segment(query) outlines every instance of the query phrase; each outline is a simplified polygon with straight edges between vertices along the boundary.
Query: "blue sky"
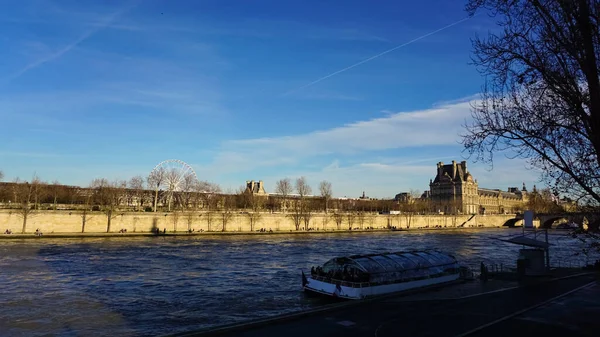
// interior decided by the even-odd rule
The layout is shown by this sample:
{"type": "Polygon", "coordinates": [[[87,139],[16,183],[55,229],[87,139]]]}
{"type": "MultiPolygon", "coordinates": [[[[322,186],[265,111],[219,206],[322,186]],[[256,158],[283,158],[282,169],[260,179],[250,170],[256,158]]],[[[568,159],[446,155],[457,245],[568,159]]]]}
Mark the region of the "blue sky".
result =
{"type": "MultiPolygon", "coordinates": [[[[419,2],[377,1],[156,1],[8,1],[4,2],[0,18],[0,165],[6,180],[29,179],[35,173],[46,180],[85,186],[94,178],[127,179],[138,174],[146,176],[158,162],[175,157],[192,165],[200,179],[219,183],[224,190],[237,188],[247,180],[263,180],[269,192],[278,178],[306,176],[316,193],[319,180],[331,180],[335,196],[359,196],[363,190],[371,197],[389,197],[408,189],[427,190],[438,161],[464,160],[459,134],[465,119],[469,117],[469,102],[477,98],[483,79],[470,63],[471,37],[495,29],[492,19],[482,14],[414,42],[406,43],[466,18],[463,1],[434,0],[419,2]],[[339,73],[334,73],[403,44],[400,48],[339,73]]],[[[468,167],[482,187],[502,188],[537,182],[537,172],[526,170],[525,162],[498,157],[492,171],[485,165],[469,161],[468,167]]]]}

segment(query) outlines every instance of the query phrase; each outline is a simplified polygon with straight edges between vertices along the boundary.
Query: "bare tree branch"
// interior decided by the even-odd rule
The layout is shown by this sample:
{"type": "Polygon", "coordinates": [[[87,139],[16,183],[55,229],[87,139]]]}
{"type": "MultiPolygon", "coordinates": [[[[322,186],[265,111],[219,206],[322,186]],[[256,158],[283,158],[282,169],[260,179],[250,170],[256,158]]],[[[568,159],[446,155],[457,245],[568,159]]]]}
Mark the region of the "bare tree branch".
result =
{"type": "Polygon", "coordinates": [[[600,204],[600,86],[598,71],[600,63],[600,32],[598,24],[600,0],[575,0],[571,1],[555,0],[470,0],[467,6],[468,12],[487,10],[498,19],[498,23],[503,30],[500,34],[489,34],[486,39],[476,38],[473,42],[474,51],[473,62],[486,78],[481,100],[472,107],[472,122],[465,124],[466,133],[462,136],[465,149],[469,155],[488,163],[492,163],[494,153],[506,153],[512,158],[526,158],[531,167],[542,171],[542,179],[553,187],[554,191],[560,191],[595,204],[600,204]]]}

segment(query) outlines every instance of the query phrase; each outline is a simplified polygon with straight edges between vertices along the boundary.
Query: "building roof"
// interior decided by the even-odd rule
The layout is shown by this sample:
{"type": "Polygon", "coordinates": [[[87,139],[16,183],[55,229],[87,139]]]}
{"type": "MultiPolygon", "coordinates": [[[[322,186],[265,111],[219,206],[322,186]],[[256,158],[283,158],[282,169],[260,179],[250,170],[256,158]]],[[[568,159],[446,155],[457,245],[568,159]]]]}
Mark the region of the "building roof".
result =
{"type": "Polygon", "coordinates": [[[466,181],[472,181],[473,179],[472,175],[467,171],[466,166],[466,162],[457,163],[453,160],[452,164],[445,165],[441,162],[438,163],[438,173],[432,183],[437,183],[445,181],[451,181],[455,182],[466,181]]]}

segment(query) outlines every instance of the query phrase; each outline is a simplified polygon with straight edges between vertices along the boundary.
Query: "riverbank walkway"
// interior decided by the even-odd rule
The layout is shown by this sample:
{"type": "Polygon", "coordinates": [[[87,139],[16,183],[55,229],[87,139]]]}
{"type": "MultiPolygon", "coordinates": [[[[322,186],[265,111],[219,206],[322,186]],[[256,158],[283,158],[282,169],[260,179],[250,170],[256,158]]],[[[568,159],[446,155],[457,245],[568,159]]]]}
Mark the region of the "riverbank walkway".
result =
{"type": "Polygon", "coordinates": [[[487,282],[476,280],[408,295],[358,302],[346,302],[315,310],[243,324],[228,326],[208,331],[184,333],[173,335],[178,337],[205,336],[274,336],[299,337],[342,336],[346,337],[359,336],[508,336],[596,336],[600,328],[600,287],[597,273],[581,273],[565,277],[534,282],[522,287],[515,281],[491,280],[487,282]]]}

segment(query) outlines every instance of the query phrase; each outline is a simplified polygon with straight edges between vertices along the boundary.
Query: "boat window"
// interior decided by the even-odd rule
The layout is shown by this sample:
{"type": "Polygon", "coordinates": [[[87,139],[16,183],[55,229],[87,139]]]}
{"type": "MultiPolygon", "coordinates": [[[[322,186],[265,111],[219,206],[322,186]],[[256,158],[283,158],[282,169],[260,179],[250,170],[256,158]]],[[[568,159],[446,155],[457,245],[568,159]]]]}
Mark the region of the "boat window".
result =
{"type": "Polygon", "coordinates": [[[359,258],[354,260],[355,262],[359,264],[365,268],[367,272],[372,273],[376,273],[385,272],[385,270],[381,265],[367,257],[362,257],[364,258],[359,258]]]}
{"type": "Polygon", "coordinates": [[[383,256],[374,256],[370,258],[372,259],[384,266],[387,271],[395,271],[399,269],[399,267],[392,261],[383,256]]]}
{"type": "Polygon", "coordinates": [[[395,260],[396,261],[400,264],[401,264],[404,269],[411,269],[416,268],[416,263],[415,263],[409,259],[408,259],[403,255],[393,254],[389,254],[388,257],[395,260]]]}
{"type": "Polygon", "coordinates": [[[339,261],[332,259],[324,264],[322,268],[324,273],[340,271],[343,270],[343,264],[339,263],[339,261]]]}
{"type": "Polygon", "coordinates": [[[394,266],[395,270],[400,271],[404,270],[406,268],[402,262],[404,261],[402,260],[393,258],[398,256],[394,254],[385,254],[387,255],[383,255],[383,256],[388,262],[394,266]]]}
{"type": "Polygon", "coordinates": [[[419,253],[415,253],[429,262],[429,264],[434,266],[437,265],[443,264],[443,262],[436,258],[434,255],[426,253],[427,252],[417,252],[419,253]]]}
{"type": "Polygon", "coordinates": [[[412,253],[413,254],[408,254],[405,256],[416,262],[420,268],[426,268],[431,266],[431,265],[428,260],[416,254],[412,253]]]}

